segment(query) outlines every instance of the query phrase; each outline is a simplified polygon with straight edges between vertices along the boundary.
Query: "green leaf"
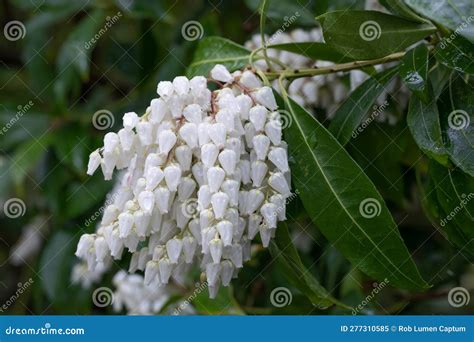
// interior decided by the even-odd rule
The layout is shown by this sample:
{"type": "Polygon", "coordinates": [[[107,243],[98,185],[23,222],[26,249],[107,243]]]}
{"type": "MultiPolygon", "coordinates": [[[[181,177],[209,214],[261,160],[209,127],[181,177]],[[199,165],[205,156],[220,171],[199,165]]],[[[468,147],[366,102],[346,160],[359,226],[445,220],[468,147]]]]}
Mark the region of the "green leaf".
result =
{"type": "Polygon", "coordinates": [[[354,131],[362,121],[377,98],[384,90],[387,83],[395,76],[398,69],[394,67],[378,74],[376,78],[372,77],[367,80],[354,90],[350,95],[340,106],[337,110],[333,118],[329,127],[329,131],[335,136],[342,145],[345,145],[351,138],[354,131]]]}
{"type": "Polygon", "coordinates": [[[457,169],[448,169],[436,163],[432,162],[429,167],[429,174],[432,178],[436,192],[438,201],[443,215],[440,219],[439,225],[447,229],[448,237],[456,234],[453,241],[462,250],[466,248],[470,254],[474,255],[474,219],[474,178],[467,175],[457,169]]]}
{"type": "Polygon", "coordinates": [[[400,66],[400,76],[405,85],[417,95],[423,102],[427,103],[429,100],[428,77],[429,57],[429,51],[425,44],[421,44],[407,52],[401,61],[400,66]]]}
{"type": "Polygon", "coordinates": [[[410,20],[417,22],[425,22],[427,21],[423,18],[419,16],[409,8],[406,4],[399,0],[379,0],[381,4],[393,13],[410,20]]]}
{"type": "Polygon", "coordinates": [[[472,43],[462,37],[459,36],[454,39],[444,38],[436,47],[434,51],[435,57],[444,65],[452,69],[465,73],[474,74],[474,47],[472,43]]]}
{"type": "Polygon", "coordinates": [[[428,0],[403,0],[406,4],[422,15],[452,30],[457,32],[470,40],[474,40],[474,25],[465,19],[474,15],[474,6],[472,0],[455,0],[457,1],[447,0],[436,1],[428,0]]]}
{"type": "Polygon", "coordinates": [[[433,98],[426,104],[417,97],[413,95],[410,99],[407,117],[407,123],[413,137],[420,149],[430,157],[435,159],[442,164],[446,164],[448,159],[442,138],[438,109],[435,98],[433,98]]]}
{"type": "Polygon", "coordinates": [[[285,139],[288,143],[292,174],[292,178],[308,214],[328,240],[332,242],[341,253],[363,272],[378,280],[389,279],[390,285],[402,288],[422,290],[428,287],[420,275],[399,233],[396,225],[382,198],[370,180],[339,143],[315,118],[291,99],[286,99],[284,105],[291,116],[292,122],[285,130],[285,139]],[[369,212],[370,206],[375,211],[369,212]]]}
{"type": "Polygon", "coordinates": [[[239,45],[227,39],[219,37],[208,37],[200,41],[192,62],[187,71],[187,75],[190,77],[198,75],[207,76],[211,69],[217,64],[222,64],[228,68],[231,71],[242,68],[248,64],[250,53],[250,51],[239,45]]]}
{"type": "Polygon", "coordinates": [[[466,82],[459,75],[453,75],[451,78],[445,91],[440,97],[438,105],[439,105],[440,117],[442,130],[445,134],[446,146],[446,150],[454,164],[473,177],[474,175],[474,98],[472,92],[472,88],[474,85],[471,79],[466,82]]]}
{"type": "Polygon", "coordinates": [[[277,44],[268,46],[269,49],[277,49],[291,52],[302,55],[314,60],[318,60],[331,61],[337,63],[348,62],[352,60],[352,59],[346,57],[335,49],[327,44],[323,43],[315,42],[303,42],[299,43],[293,43],[277,44]]]}
{"type": "Polygon", "coordinates": [[[187,298],[194,298],[191,303],[200,314],[209,315],[243,315],[244,313],[233,296],[233,289],[231,286],[227,287],[221,287],[218,292],[217,296],[213,299],[209,298],[207,287],[203,284],[197,283],[197,289],[187,298]]]}
{"type": "Polygon", "coordinates": [[[344,54],[357,59],[372,59],[382,57],[398,51],[402,51],[409,46],[436,31],[436,29],[433,25],[416,23],[406,19],[376,11],[335,11],[323,15],[317,18],[321,23],[325,40],[330,45],[344,54]]]}
{"type": "Polygon", "coordinates": [[[276,235],[270,246],[270,251],[278,267],[282,269],[286,278],[291,284],[297,288],[315,305],[319,308],[327,308],[335,304],[339,305],[343,305],[333,298],[325,288],[312,276],[310,271],[304,266],[296,249],[291,239],[286,223],[280,223],[276,231],[276,235]]]}
{"type": "MultiPolygon", "coordinates": [[[[294,25],[314,26],[315,22],[312,11],[311,4],[306,2],[302,3],[289,0],[267,0],[268,4],[267,6],[268,10],[265,12],[267,17],[278,21],[280,27],[284,21],[288,21],[288,18],[294,16],[294,25]]],[[[253,11],[259,11],[260,0],[245,0],[246,5],[253,11]]]]}
{"type": "Polygon", "coordinates": [[[163,16],[165,16],[166,10],[163,5],[163,3],[159,1],[137,0],[115,0],[114,2],[124,11],[126,15],[136,18],[142,18],[159,19],[163,16]]]}

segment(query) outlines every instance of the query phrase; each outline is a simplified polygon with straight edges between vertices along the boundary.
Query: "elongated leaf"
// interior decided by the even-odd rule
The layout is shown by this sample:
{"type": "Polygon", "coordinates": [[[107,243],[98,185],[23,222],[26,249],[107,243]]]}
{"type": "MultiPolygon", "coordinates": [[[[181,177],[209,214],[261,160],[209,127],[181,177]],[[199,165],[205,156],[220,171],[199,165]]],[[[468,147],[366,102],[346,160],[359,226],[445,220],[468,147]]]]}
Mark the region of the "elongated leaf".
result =
{"type": "Polygon", "coordinates": [[[339,304],[337,300],[332,297],[324,287],[320,285],[318,281],[313,277],[308,269],[303,264],[293,243],[289,234],[287,225],[285,223],[281,223],[276,231],[276,235],[270,246],[270,251],[277,264],[283,269],[285,276],[289,282],[307,296],[312,303],[320,308],[326,308],[335,304],[339,304]]]}
{"type": "Polygon", "coordinates": [[[292,119],[292,124],[285,129],[285,138],[288,144],[291,163],[292,177],[307,212],[326,238],[332,242],[340,252],[362,271],[374,278],[380,280],[388,278],[392,286],[421,290],[428,286],[421,277],[412,259],[382,198],[373,184],[340,144],[314,117],[292,100],[287,98],[284,104],[292,119]]]}
{"type": "Polygon", "coordinates": [[[457,169],[450,170],[436,163],[431,163],[429,169],[430,175],[434,181],[438,200],[444,215],[441,219],[439,223],[442,228],[446,226],[454,232],[460,232],[464,238],[463,240],[458,238],[454,242],[462,249],[466,249],[474,256],[474,179],[457,169]]]}
{"type": "Polygon", "coordinates": [[[436,31],[435,27],[429,24],[421,24],[395,16],[375,11],[335,11],[323,15],[317,18],[321,22],[325,39],[327,43],[344,54],[352,57],[356,59],[370,59],[382,57],[398,51],[402,51],[407,47],[436,31]]]}
{"type": "Polygon", "coordinates": [[[474,26],[469,22],[466,19],[474,15],[474,5],[472,0],[458,0],[454,1],[450,0],[440,0],[436,1],[428,0],[404,0],[405,3],[419,13],[448,28],[459,33],[470,40],[474,40],[474,26]]]}
{"type": "Polygon", "coordinates": [[[399,0],[379,0],[382,5],[388,9],[393,13],[410,20],[417,22],[426,22],[426,19],[423,18],[418,15],[409,7],[406,4],[399,0]]]}
{"type": "Polygon", "coordinates": [[[201,40],[195,53],[193,61],[186,72],[189,77],[199,75],[207,76],[210,70],[217,64],[222,64],[232,71],[243,67],[248,64],[249,60],[250,52],[242,46],[235,43],[227,39],[218,37],[210,37],[201,40]]]}
{"type": "MultiPolygon", "coordinates": [[[[313,15],[312,16],[311,4],[304,2],[299,2],[291,0],[267,0],[268,4],[268,10],[265,12],[267,17],[279,22],[282,24],[290,17],[294,17],[294,24],[309,26],[314,26],[315,22],[313,15]]],[[[245,0],[245,4],[253,11],[259,11],[260,0],[245,0]]]]}
{"type": "Polygon", "coordinates": [[[402,80],[413,93],[417,95],[423,102],[427,103],[429,100],[428,77],[429,57],[429,52],[425,44],[421,44],[407,52],[400,64],[400,75],[402,80]]]}
{"type": "Polygon", "coordinates": [[[438,109],[435,98],[431,99],[428,104],[423,103],[418,97],[412,95],[409,105],[407,119],[407,123],[414,139],[422,151],[432,158],[443,164],[447,164],[448,157],[445,150],[442,138],[438,109]]]}
{"type": "Polygon", "coordinates": [[[474,177],[474,97],[472,94],[472,88],[474,85],[470,78],[467,83],[460,76],[454,75],[451,78],[445,91],[440,97],[439,103],[441,126],[444,133],[445,131],[446,146],[446,150],[454,164],[470,175],[474,177]]]}
{"type": "Polygon", "coordinates": [[[474,44],[460,36],[453,39],[443,39],[436,47],[434,53],[437,60],[448,67],[465,73],[474,74],[474,44]]]}
{"type": "Polygon", "coordinates": [[[385,89],[385,85],[394,77],[397,71],[397,68],[392,68],[382,72],[375,78],[370,78],[363,83],[351,93],[351,95],[339,106],[329,127],[330,132],[335,136],[342,145],[345,145],[351,138],[354,131],[362,121],[377,98],[383,91],[385,89]]]}
{"type": "Polygon", "coordinates": [[[303,42],[299,43],[293,43],[277,44],[268,46],[268,48],[272,48],[291,52],[305,56],[314,60],[332,61],[333,62],[338,63],[351,61],[352,59],[346,57],[335,49],[327,44],[318,42],[303,42]]]}

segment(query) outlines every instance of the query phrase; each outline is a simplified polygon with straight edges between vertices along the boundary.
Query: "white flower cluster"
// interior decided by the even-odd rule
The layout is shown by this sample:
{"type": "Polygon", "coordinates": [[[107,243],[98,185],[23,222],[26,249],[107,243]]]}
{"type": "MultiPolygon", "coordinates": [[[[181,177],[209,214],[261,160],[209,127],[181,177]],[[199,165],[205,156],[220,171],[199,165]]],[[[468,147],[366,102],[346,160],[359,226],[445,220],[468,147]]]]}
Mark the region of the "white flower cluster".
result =
{"type": "MultiPolygon", "coordinates": [[[[331,119],[336,110],[352,91],[370,77],[365,72],[358,70],[353,70],[347,73],[342,72],[295,79],[288,86],[288,93],[291,98],[311,112],[315,107],[325,109],[327,118],[331,119]]],[[[377,107],[384,105],[384,110],[377,113],[376,120],[380,122],[387,122],[394,125],[397,121],[397,116],[385,108],[389,93],[394,98],[399,110],[405,108],[408,100],[409,93],[398,78],[387,84],[382,94],[375,100],[377,107]]],[[[335,64],[328,61],[314,60],[296,53],[275,49],[267,49],[268,56],[277,59],[290,68],[294,69],[318,67],[325,67],[335,64]]],[[[309,31],[297,29],[288,33],[279,33],[265,39],[273,44],[278,44],[304,42],[324,42],[321,28],[317,27],[309,31]]],[[[261,46],[261,36],[257,34],[244,44],[249,49],[253,50],[261,46]]],[[[262,59],[255,62],[254,66],[263,70],[268,68],[266,61],[262,59]]],[[[378,65],[374,68],[380,72],[392,66],[397,63],[378,65]]],[[[377,5],[381,7],[377,2],[367,1],[368,10],[377,5]]],[[[277,64],[272,62],[272,67],[277,70],[282,68],[277,64]]],[[[274,88],[279,89],[278,85],[275,80],[274,88]]]]}
{"type": "Polygon", "coordinates": [[[111,179],[114,169],[126,169],[120,187],[116,192],[113,203],[107,206],[96,234],[83,234],[78,244],[76,255],[85,260],[91,270],[110,262],[111,258],[120,259],[125,248],[132,254],[129,271],[143,270],[145,284],[164,285],[172,278],[181,283],[192,263],[198,263],[206,276],[211,298],[216,295],[220,284],[227,286],[250,255],[251,242],[259,232],[263,246],[267,246],[277,227],[277,221],[285,219],[286,198],[290,195],[290,185],[287,148],[282,138],[280,116],[271,88],[264,86],[258,77],[249,70],[230,73],[223,65],[217,65],[210,71],[211,78],[219,87],[213,91],[208,88],[206,78],[199,76],[191,79],[181,76],[158,84],[157,91],[159,98],[153,99],[142,118],[133,113],[123,115],[123,128],[117,133],[107,133],[104,138],[104,146],[90,155],[88,175],[101,166],[105,179],[111,179]]]}

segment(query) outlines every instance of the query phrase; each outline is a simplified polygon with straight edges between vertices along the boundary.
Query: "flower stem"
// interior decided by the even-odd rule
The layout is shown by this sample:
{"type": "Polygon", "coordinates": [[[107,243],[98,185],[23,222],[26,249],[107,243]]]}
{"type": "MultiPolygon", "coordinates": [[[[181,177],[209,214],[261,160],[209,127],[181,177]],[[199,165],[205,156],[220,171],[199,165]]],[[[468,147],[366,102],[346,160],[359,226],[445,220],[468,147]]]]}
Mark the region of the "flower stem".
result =
{"type": "Polygon", "coordinates": [[[319,68],[318,67],[301,69],[276,71],[265,72],[266,76],[272,79],[281,77],[288,79],[312,76],[333,73],[352,70],[374,65],[387,63],[401,59],[405,54],[405,52],[399,52],[384,57],[370,60],[349,62],[348,63],[336,64],[331,66],[319,68]]]}

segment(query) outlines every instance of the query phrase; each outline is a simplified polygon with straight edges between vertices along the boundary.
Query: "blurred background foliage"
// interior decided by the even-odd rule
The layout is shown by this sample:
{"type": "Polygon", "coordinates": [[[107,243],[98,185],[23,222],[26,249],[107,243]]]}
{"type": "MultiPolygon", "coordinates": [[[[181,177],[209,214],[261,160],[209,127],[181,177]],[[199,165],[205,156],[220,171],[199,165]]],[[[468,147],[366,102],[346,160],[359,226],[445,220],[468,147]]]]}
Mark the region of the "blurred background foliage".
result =
{"type": "MultiPolygon", "coordinates": [[[[25,215],[14,219],[0,215],[0,303],[10,297],[18,285],[31,277],[34,282],[6,312],[18,314],[63,314],[112,313],[108,310],[93,308],[90,292],[71,284],[71,268],[77,261],[73,255],[80,234],[93,231],[95,223],[87,225],[87,221],[101,206],[113,183],[103,181],[100,173],[88,178],[85,173],[89,153],[101,144],[104,132],[91,125],[93,114],[99,110],[111,111],[115,118],[114,130],[121,124],[121,114],[130,110],[141,114],[156,93],[156,83],[183,74],[192,59],[198,41],[184,41],[181,32],[182,25],[189,20],[197,20],[204,26],[204,37],[218,35],[242,44],[259,30],[258,0],[228,1],[76,0],[2,0],[0,4],[0,21],[3,27],[11,20],[20,20],[26,27],[25,38],[15,41],[0,38],[0,126],[5,127],[20,110],[28,108],[0,139],[0,205],[12,197],[21,198],[26,206],[25,215]],[[11,250],[29,224],[35,224],[41,236],[39,245],[26,245],[31,251],[29,259],[12,262],[11,250]],[[76,49],[102,28],[106,21],[119,13],[121,17],[88,49],[76,49]]],[[[407,122],[403,119],[395,126],[374,122],[348,149],[383,194],[400,228],[401,233],[421,272],[433,287],[423,294],[387,288],[360,313],[398,314],[467,313],[470,307],[455,310],[447,304],[446,293],[454,285],[474,283],[474,272],[465,255],[454,247],[435,229],[423,212],[419,193],[415,191],[417,179],[416,169],[427,169],[427,159],[413,167],[420,155],[405,127],[407,122]],[[388,142],[396,139],[398,148],[388,142]],[[387,180],[398,185],[394,188],[387,180]],[[384,136],[378,126],[383,126],[384,136]]],[[[289,284],[279,263],[270,265],[271,256],[267,250],[254,250],[255,255],[233,283],[233,290],[221,292],[217,301],[208,300],[206,292],[193,303],[198,313],[307,314],[351,313],[343,309],[320,310],[289,284]],[[270,291],[277,286],[289,286],[294,294],[292,304],[284,308],[276,308],[269,303],[270,291]]],[[[358,305],[374,287],[373,281],[357,270],[313,227],[298,200],[289,204],[317,243],[309,245],[301,255],[303,263],[310,266],[311,273],[341,301],[350,305],[358,305]]],[[[294,27],[309,27],[315,26],[314,16],[336,9],[363,9],[364,1],[285,1],[270,1],[266,30],[273,32],[281,26],[281,18],[298,10],[300,15],[294,27]]],[[[110,275],[102,284],[110,284],[110,275]]],[[[178,297],[187,296],[185,290],[178,297]]]]}

